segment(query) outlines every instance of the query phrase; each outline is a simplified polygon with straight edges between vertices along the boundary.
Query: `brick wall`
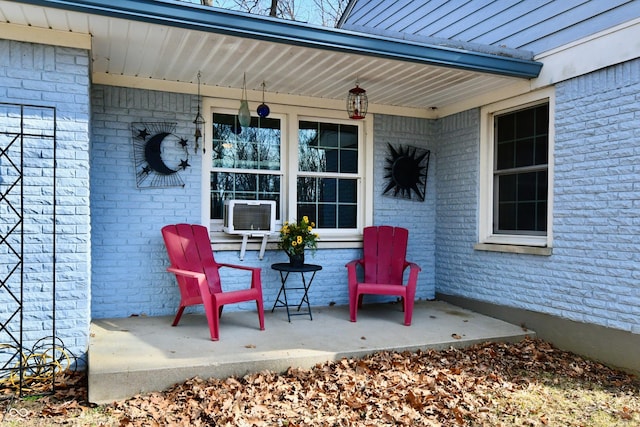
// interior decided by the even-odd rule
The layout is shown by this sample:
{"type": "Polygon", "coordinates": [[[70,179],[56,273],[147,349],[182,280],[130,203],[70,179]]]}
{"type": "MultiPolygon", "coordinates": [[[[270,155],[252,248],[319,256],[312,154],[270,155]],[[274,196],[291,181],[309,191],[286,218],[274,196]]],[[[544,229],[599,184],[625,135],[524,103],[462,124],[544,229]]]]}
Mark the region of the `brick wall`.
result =
{"type": "MultiPolygon", "coordinates": [[[[34,342],[52,335],[55,314],[55,333],[67,349],[77,356],[82,356],[88,347],[90,278],[89,177],[89,60],[87,51],[76,49],[0,40],[0,102],[4,103],[0,109],[1,132],[19,132],[22,110],[24,123],[22,196],[23,222],[17,229],[25,231],[22,239],[14,232],[6,241],[19,249],[19,241],[23,240],[23,317],[24,347],[27,352],[34,342]],[[54,134],[56,139],[55,160],[56,167],[54,176],[54,134]],[[55,240],[54,235],[54,201],[55,205],[55,240]]],[[[0,204],[0,226],[5,234],[17,219],[8,203],[20,209],[19,186],[6,193],[17,174],[8,157],[19,166],[19,138],[11,145],[11,137],[3,135],[1,145],[7,156],[0,158],[0,187],[7,196],[0,204]]],[[[15,256],[4,245],[0,250],[0,271],[9,289],[19,298],[20,270],[9,275],[15,256]]],[[[3,289],[0,293],[0,315],[5,323],[17,306],[14,299],[3,289]]],[[[7,323],[8,330],[19,330],[18,316],[7,323]]],[[[8,337],[2,333],[1,343],[9,343],[8,337]]]]}
{"type": "Polygon", "coordinates": [[[640,61],[632,61],[559,84],[556,89],[554,203],[553,221],[554,247],[551,257],[474,251],[477,226],[478,126],[479,110],[469,111],[441,120],[437,174],[438,214],[436,264],[437,291],[559,316],[572,320],[640,333],[640,271],[637,267],[640,260],[640,215],[640,61]]]}
{"type": "Polygon", "coordinates": [[[192,113],[195,109],[195,97],[185,95],[97,85],[92,90],[91,204],[92,208],[92,314],[94,318],[119,317],[144,314],[157,315],[172,313],[178,305],[179,295],[173,280],[165,271],[168,263],[160,232],[162,225],[179,222],[198,222],[200,217],[200,156],[193,155],[192,113]],[[133,122],[156,123],[176,123],[175,135],[189,139],[190,167],[178,173],[185,187],[149,188],[137,188],[132,126],[133,122]]]}
{"type": "Polygon", "coordinates": [[[554,304],[554,309],[569,313],[569,317],[577,320],[640,333],[640,158],[640,60],[635,60],[560,84],[557,88],[554,221],[554,260],[563,267],[549,284],[552,291],[560,294],[554,304]]]}
{"type": "MultiPolygon", "coordinates": [[[[200,158],[194,157],[188,162],[193,166],[180,173],[186,186],[176,188],[140,189],[136,187],[130,124],[137,121],[165,120],[178,122],[177,132],[190,138],[195,100],[193,96],[107,86],[95,86],[92,93],[93,124],[91,157],[93,266],[92,313],[95,318],[122,317],[134,314],[169,315],[174,313],[179,301],[179,293],[173,276],[165,272],[168,262],[160,233],[162,225],[178,222],[200,222],[200,158]]],[[[429,145],[427,138],[420,136],[429,129],[425,120],[403,119],[391,117],[376,117],[376,126],[381,136],[375,141],[375,223],[404,224],[411,229],[410,256],[423,267],[418,298],[432,298],[434,292],[433,253],[434,247],[435,199],[433,178],[428,181],[427,201],[422,203],[382,197],[384,158],[387,152],[387,142],[406,142],[423,148],[429,145]],[[404,212],[402,217],[398,217],[398,205],[404,212]]],[[[311,305],[348,304],[347,281],[345,263],[360,256],[360,249],[331,249],[309,254],[307,262],[322,264],[323,270],[318,272],[310,292],[311,305]]],[[[239,250],[219,251],[215,254],[218,261],[262,267],[263,291],[266,308],[274,303],[280,284],[278,273],[269,268],[272,263],[286,261],[283,251],[267,250],[263,260],[258,260],[258,251],[247,251],[243,262],[238,259],[239,250]]],[[[231,289],[247,286],[247,276],[233,275],[223,270],[225,286],[231,289]]],[[[230,307],[228,309],[254,309],[255,305],[249,303],[230,307]]],[[[428,176],[435,176],[433,154],[428,176]]]]}
{"type": "Polygon", "coordinates": [[[374,208],[373,219],[374,225],[385,225],[402,226],[409,229],[409,240],[407,258],[420,266],[422,270],[419,276],[417,298],[432,299],[435,293],[435,248],[436,204],[436,179],[437,161],[435,139],[431,136],[433,132],[433,124],[430,120],[394,116],[376,115],[374,122],[374,208]],[[389,143],[395,148],[402,147],[414,147],[430,150],[430,157],[428,168],[427,183],[424,201],[420,201],[414,197],[410,200],[383,194],[389,181],[385,177],[389,172],[384,168],[389,166],[387,159],[392,158],[389,153],[389,143]]]}

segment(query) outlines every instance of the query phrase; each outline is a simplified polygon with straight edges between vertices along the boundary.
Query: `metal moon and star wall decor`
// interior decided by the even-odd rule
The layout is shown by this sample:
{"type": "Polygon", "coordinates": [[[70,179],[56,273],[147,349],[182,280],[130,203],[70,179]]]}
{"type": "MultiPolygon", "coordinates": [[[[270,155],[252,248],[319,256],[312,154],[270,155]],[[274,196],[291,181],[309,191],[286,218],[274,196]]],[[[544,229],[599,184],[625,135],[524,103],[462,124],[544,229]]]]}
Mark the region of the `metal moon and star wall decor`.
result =
{"type": "Polygon", "coordinates": [[[385,174],[384,178],[388,181],[383,193],[383,195],[408,199],[415,199],[421,201],[425,200],[428,167],[430,155],[430,151],[422,148],[407,146],[399,146],[395,148],[390,144],[388,144],[389,150],[388,156],[386,159],[385,174]]]}
{"type": "Polygon", "coordinates": [[[138,188],[170,187],[185,186],[178,172],[190,166],[187,146],[188,140],[175,135],[176,123],[160,122],[135,122],[131,124],[135,163],[136,183],[138,188]]]}

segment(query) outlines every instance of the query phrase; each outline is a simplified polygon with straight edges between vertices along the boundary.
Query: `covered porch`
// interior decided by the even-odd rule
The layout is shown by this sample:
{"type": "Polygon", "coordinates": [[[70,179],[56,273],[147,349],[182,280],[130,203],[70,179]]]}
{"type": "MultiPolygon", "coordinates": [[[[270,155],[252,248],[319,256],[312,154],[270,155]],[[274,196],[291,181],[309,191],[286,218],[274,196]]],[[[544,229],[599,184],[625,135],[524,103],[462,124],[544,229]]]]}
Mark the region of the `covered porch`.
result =
{"type": "Polygon", "coordinates": [[[280,372],[290,367],[310,368],[316,364],[345,358],[358,357],[384,350],[395,351],[463,347],[486,341],[516,341],[528,336],[535,336],[535,332],[440,301],[417,301],[414,310],[412,327],[402,325],[403,315],[400,304],[365,304],[358,314],[358,322],[349,322],[348,306],[312,307],[313,321],[306,315],[292,317],[289,323],[285,309],[278,308],[272,313],[270,307],[265,307],[265,331],[259,331],[257,313],[248,311],[224,313],[221,319],[220,340],[216,342],[210,340],[205,316],[198,314],[186,314],[177,327],[170,327],[173,317],[136,317],[94,320],[91,325],[88,372],[89,400],[96,403],[105,403],[130,397],[136,394],[162,390],[194,376],[203,378],[237,376],[265,370],[280,372]]]}

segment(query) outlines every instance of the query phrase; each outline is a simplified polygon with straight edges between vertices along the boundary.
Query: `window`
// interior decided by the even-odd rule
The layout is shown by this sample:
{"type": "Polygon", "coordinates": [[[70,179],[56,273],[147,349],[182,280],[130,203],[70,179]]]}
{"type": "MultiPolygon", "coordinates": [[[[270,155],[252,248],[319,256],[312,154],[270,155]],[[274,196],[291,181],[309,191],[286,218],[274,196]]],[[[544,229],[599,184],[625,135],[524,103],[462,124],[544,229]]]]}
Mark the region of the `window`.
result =
{"type": "Polygon", "coordinates": [[[363,227],[371,221],[371,209],[365,208],[372,203],[364,188],[364,178],[366,171],[371,169],[372,160],[365,157],[365,127],[372,126],[370,122],[345,119],[343,110],[338,112],[308,108],[272,107],[272,113],[266,118],[252,117],[249,127],[240,127],[237,121],[237,110],[225,107],[227,103],[216,100],[222,107],[212,105],[213,101],[209,101],[211,122],[204,133],[209,142],[203,164],[206,173],[203,189],[205,193],[203,216],[209,220],[213,238],[215,242],[237,241],[237,237],[226,235],[221,231],[225,200],[237,199],[248,200],[276,200],[277,227],[285,220],[295,220],[306,215],[314,222],[324,244],[328,242],[356,242],[360,240],[363,227]]]}
{"type": "Polygon", "coordinates": [[[496,116],[495,121],[495,162],[493,174],[494,202],[494,211],[493,232],[497,234],[520,234],[545,235],[547,226],[548,148],[548,103],[496,116]]]}
{"type": "Polygon", "coordinates": [[[480,215],[480,243],[489,243],[532,246],[551,246],[551,200],[553,128],[553,93],[546,92],[525,97],[518,100],[506,101],[483,108],[482,117],[480,215]]]}
{"type": "Polygon", "coordinates": [[[223,216],[224,201],[233,199],[250,200],[275,200],[278,214],[281,190],[281,138],[280,119],[252,117],[249,127],[242,128],[237,121],[237,116],[231,114],[215,113],[212,120],[213,140],[211,153],[212,163],[212,170],[210,174],[210,219],[221,220],[223,216]]]}
{"type": "Polygon", "coordinates": [[[358,175],[358,127],[354,125],[318,122],[320,121],[299,121],[298,132],[298,166],[297,189],[297,217],[307,216],[315,221],[319,229],[357,229],[358,175]]]}

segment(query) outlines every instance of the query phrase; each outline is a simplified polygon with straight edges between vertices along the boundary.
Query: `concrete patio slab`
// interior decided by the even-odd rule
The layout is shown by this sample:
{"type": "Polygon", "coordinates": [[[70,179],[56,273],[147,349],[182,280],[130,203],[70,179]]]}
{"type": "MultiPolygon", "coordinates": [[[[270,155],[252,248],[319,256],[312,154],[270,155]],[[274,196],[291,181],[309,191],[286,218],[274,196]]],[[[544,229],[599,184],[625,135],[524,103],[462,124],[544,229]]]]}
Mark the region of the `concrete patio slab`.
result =
{"type": "Polygon", "coordinates": [[[257,313],[253,312],[225,312],[221,318],[220,341],[211,341],[205,316],[198,314],[184,315],[178,327],[170,327],[173,317],[137,317],[95,320],[91,326],[88,375],[89,383],[89,400],[98,404],[129,398],[135,394],[162,390],[196,376],[222,378],[266,370],[281,372],[292,366],[308,369],[318,363],[349,357],[359,357],[383,350],[442,349],[452,347],[465,347],[476,343],[490,341],[517,341],[527,336],[536,336],[533,331],[439,301],[416,302],[412,326],[402,325],[403,315],[400,304],[372,304],[363,306],[355,323],[349,321],[348,306],[312,307],[313,321],[307,316],[295,316],[288,323],[285,309],[265,310],[265,331],[259,330],[257,313]]]}

